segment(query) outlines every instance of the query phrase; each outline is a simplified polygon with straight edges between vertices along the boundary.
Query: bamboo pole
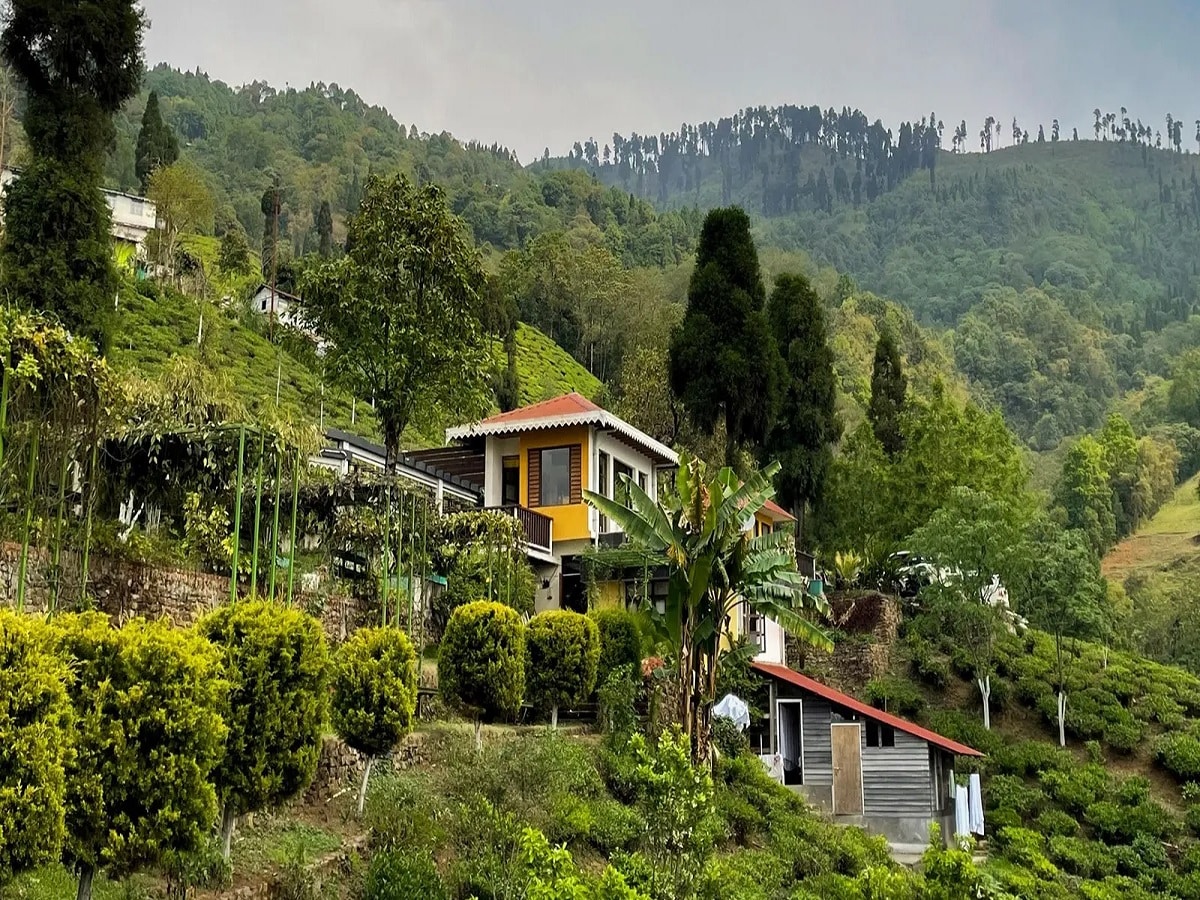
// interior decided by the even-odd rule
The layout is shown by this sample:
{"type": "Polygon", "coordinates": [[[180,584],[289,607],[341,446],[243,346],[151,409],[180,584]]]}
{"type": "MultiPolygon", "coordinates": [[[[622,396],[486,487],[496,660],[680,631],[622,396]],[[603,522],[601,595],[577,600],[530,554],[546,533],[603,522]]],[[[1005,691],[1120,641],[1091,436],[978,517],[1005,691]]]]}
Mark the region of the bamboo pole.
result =
{"type": "Polygon", "coordinates": [[[253,598],[258,596],[258,569],[263,479],[263,472],[265,457],[265,431],[260,430],[260,443],[256,479],[256,500],[253,532],[251,590],[253,598]]]}
{"type": "Polygon", "coordinates": [[[80,597],[81,607],[86,607],[90,550],[95,499],[95,485],[98,462],[99,440],[98,435],[93,433],[92,449],[87,486],[88,498],[85,507],[85,518],[81,567],[81,593],[80,597]]]}
{"type": "Polygon", "coordinates": [[[301,457],[299,450],[297,450],[293,474],[292,506],[291,515],[290,542],[290,553],[288,573],[287,600],[288,606],[292,605],[297,552],[297,542],[298,500],[301,457]]]}
{"type": "Polygon", "coordinates": [[[9,398],[10,376],[8,366],[4,364],[3,373],[0,377],[0,465],[3,461],[9,398]]]}
{"type": "Polygon", "coordinates": [[[381,600],[381,626],[387,626],[387,613],[389,598],[389,587],[390,553],[389,540],[391,519],[390,484],[386,484],[384,491],[384,504],[383,555],[382,559],[383,577],[381,600]]]}
{"type": "Polygon", "coordinates": [[[40,430],[35,428],[31,437],[29,468],[27,483],[26,502],[26,511],[19,567],[17,593],[17,611],[23,611],[26,586],[29,545],[32,526],[36,469],[40,434],[40,430]]]}
{"type": "Polygon", "coordinates": [[[230,589],[230,603],[237,603],[237,585],[239,562],[241,510],[242,503],[246,428],[244,424],[240,428],[238,459],[235,493],[235,508],[234,515],[232,567],[230,589]]]}
{"type": "Polygon", "coordinates": [[[412,496],[412,508],[411,525],[409,535],[409,553],[408,576],[409,597],[408,614],[405,627],[409,634],[412,633],[415,596],[415,568],[413,560],[415,552],[416,524],[416,513],[418,497],[415,492],[412,496]]]}
{"type": "Polygon", "coordinates": [[[61,572],[60,568],[64,513],[66,493],[66,479],[68,471],[69,455],[64,452],[61,459],[54,545],[51,564],[52,581],[51,590],[50,615],[56,611],[61,590],[61,572]]]}
{"type": "Polygon", "coordinates": [[[268,594],[271,599],[275,600],[276,573],[279,542],[278,538],[279,522],[279,509],[281,497],[282,453],[276,452],[275,494],[271,536],[271,563],[268,594]]]}

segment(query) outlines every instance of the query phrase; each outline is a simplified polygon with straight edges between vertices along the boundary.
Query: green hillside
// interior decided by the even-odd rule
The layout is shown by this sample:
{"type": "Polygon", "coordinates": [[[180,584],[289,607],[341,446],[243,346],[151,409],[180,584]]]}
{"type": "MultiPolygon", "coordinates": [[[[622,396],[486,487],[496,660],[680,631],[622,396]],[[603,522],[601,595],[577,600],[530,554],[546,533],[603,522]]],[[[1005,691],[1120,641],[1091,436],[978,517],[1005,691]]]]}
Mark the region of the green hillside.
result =
{"type": "Polygon", "coordinates": [[[604,387],[602,383],[543,333],[530,325],[519,323],[516,334],[517,345],[516,366],[520,383],[520,403],[524,405],[575,391],[593,400],[601,400],[604,387]]]}

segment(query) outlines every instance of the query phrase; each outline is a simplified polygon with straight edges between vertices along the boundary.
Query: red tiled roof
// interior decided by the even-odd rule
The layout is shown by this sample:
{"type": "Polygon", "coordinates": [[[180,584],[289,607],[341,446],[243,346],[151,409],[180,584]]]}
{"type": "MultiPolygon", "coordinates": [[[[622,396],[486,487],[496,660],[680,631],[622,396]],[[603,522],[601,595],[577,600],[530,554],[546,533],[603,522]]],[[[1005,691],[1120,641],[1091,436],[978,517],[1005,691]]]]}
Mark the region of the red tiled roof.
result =
{"type": "Polygon", "coordinates": [[[880,710],[822,684],[787,667],[763,662],[753,662],[752,667],[762,673],[786,682],[855,712],[867,718],[872,719],[919,738],[958,756],[983,757],[982,753],[974,749],[916,725],[903,719],[880,710]]]}
{"type": "Polygon", "coordinates": [[[481,421],[479,425],[491,425],[562,416],[601,411],[600,407],[577,392],[571,393],[499,414],[481,421]]]}
{"type": "Polygon", "coordinates": [[[767,500],[763,508],[773,516],[776,520],[795,521],[795,517],[772,500],[767,500]]]}

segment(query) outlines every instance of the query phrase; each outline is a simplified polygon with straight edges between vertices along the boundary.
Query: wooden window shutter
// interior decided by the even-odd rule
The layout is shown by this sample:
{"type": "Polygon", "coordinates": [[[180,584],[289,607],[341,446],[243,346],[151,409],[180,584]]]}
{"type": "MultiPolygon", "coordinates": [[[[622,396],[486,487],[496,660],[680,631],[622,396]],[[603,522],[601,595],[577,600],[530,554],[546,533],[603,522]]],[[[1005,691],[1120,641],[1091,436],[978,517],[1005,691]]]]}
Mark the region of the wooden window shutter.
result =
{"type": "Polygon", "coordinates": [[[576,504],[582,503],[582,467],[581,444],[570,445],[570,504],[576,504]]]}
{"type": "Polygon", "coordinates": [[[541,450],[536,448],[528,450],[528,507],[533,508],[541,505],[540,488],[540,474],[541,450]]]}

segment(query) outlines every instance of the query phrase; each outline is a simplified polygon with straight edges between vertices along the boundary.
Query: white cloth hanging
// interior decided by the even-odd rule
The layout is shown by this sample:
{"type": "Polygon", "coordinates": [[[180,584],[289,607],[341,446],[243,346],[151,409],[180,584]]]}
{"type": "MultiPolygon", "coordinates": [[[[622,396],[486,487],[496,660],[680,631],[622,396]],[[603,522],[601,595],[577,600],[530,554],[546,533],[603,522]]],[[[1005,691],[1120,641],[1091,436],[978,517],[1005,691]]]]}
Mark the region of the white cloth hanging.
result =
{"type": "Polygon", "coordinates": [[[734,723],[740,731],[747,729],[750,723],[748,704],[733,694],[728,694],[713,707],[713,715],[728,719],[734,723]]]}
{"type": "Polygon", "coordinates": [[[983,837],[984,833],[984,817],[981,788],[981,779],[979,773],[972,773],[969,778],[969,829],[972,834],[983,837]]]}
{"type": "Polygon", "coordinates": [[[957,784],[955,792],[955,838],[970,836],[970,820],[968,787],[957,784]]]}
{"type": "Polygon", "coordinates": [[[761,755],[760,759],[767,771],[768,776],[774,780],[782,783],[784,778],[784,772],[783,759],[780,753],[761,755]]]}

